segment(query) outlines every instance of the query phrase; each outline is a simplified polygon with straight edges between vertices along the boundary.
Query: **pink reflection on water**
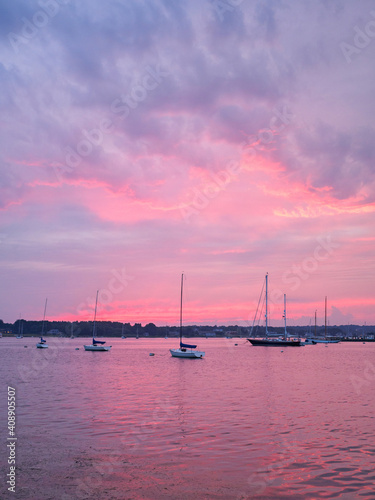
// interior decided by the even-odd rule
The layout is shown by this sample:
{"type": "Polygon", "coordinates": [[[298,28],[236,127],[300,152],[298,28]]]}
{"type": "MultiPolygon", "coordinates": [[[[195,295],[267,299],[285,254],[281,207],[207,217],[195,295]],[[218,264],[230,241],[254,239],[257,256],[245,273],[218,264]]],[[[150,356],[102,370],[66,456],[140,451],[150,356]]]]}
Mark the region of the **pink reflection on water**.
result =
{"type": "MultiPolygon", "coordinates": [[[[63,341],[57,356],[46,352],[42,373],[24,381],[18,380],[19,475],[19,498],[63,498],[67,500],[79,498],[167,498],[250,498],[351,498],[370,498],[374,487],[374,404],[372,396],[375,380],[362,385],[359,394],[350,376],[365,377],[367,364],[375,352],[375,346],[359,345],[309,346],[297,349],[283,350],[249,346],[240,339],[227,340],[201,339],[198,343],[207,351],[204,360],[182,360],[169,356],[170,339],[111,341],[113,348],[109,353],[76,352],[74,347],[83,345],[79,339],[63,341]],[[148,356],[151,349],[155,357],[148,356]]],[[[17,380],[17,369],[9,360],[16,359],[26,367],[40,355],[35,348],[20,350],[15,341],[2,344],[4,359],[0,369],[1,376],[17,380]]]]}

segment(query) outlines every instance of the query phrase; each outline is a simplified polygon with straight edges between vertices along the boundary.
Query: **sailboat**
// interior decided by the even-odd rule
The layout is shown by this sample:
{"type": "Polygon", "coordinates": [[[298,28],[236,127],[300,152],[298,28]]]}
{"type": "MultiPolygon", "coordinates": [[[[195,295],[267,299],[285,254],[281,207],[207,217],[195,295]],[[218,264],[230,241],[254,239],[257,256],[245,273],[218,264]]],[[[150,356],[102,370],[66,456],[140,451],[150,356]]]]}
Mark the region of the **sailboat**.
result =
{"type": "Polygon", "coordinates": [[[306,339],[306,340],[310,340],[316,343],[331,344],[340,342],[340,340],[334,339],[327,339],[327,297],[325,297],[325,333],[324,338],[318,337],[316,337],[316,312],[315,315],[315,337],[310,339],[306,339]]]}
{"type": "Polygon", "coordinates": [[[96,299],[94,318],[93,329],[92,344],[90,345],[84,345],[85,352],[86,351],[108,351],[110,350],[112,346],[105,346],[103,345],[107,342],[103,341],[99,341],[95,339],[96,318],[97,308],[98,296],[99,290],[97,290],[96,299]]]}
{"type": "MultiPolygon", "coordinates": [[[[309,335],[306,336],[304,340],[301,341],[303,345],[315,345],[318,343],[312,338],[311,331],[311,320],[310,318],[309,329],[309,335]]],[[[316,310],[315,312],[315,333],[316,331],[316,310]]]]}
{"type": "Polygon", "coordinates": [[[42,331],[40,341],[36,345],[37,348],[48,348],[48,346],[45,339],[43,339],[44,330],[44,326],[46,313],[47,302],[47,298],[46,297],[44,312],[43,320],[42,325],[42,331]]]}
{"type": "Polygon", "coordinates": [[[176,349],[170,349],[170,354],[171,352],[172,357],[187,358],[203,358],[206,352],[195,350],[197,346],[196,345],[186,344],[182,342],[182,315],[183,293],[183,273],[181,276],[181,287],[180,310],[180,347],[176,349]]]}
{"type": "Polygon", "coordinates": [[[256,346],[303,346],[302,341],[294,339],[289,339],[286,328],[286,296],[284,293],[284,316],[283,314],[284,322],[284,338],[278,337],[269,338],[270,333],[268,330],[268,272],[265,277],[265,296],[266,310],[265,314],[266,328],[266,333],[265,338],[250,338],[246,339],[253,345],[256,346]]]}
{"type": "Polygon", "coordinates": [[[23,337],[23,325],[21,317],[21,316],[20,314],[19,325],[19,332],[17,336],[16,335],[16,339],[22,339],[23,337]]]}

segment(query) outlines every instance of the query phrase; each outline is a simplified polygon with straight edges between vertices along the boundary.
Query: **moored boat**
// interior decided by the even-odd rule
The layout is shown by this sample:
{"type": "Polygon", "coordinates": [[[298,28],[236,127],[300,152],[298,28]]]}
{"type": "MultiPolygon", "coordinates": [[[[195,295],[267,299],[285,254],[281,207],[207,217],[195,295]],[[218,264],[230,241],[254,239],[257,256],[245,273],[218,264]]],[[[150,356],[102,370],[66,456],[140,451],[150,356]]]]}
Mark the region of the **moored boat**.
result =
{"type": "Polygon", "coordinates": [[[195,350],[198,345],[186,344],[182,342],[182,315],[183,293],[183,273],[181,279],[181,287],[180,310],[180,347],[175,349],[170,349],[170,354],[171,352],[172,357],[187,358],[202,358],[205,356],[205,352],[195,350]]]}
{"type": "MultiPolygon", "coordinates": [[[[305,339],[311,342],[311,343],[320,344],[335,344],[340,342],[340,339],[334,339],[327,337],[327,297],[325,297],[325,327],[324,338],[320,337],[311,337],[307,339],[305,339]]],[[[316,312],[315,314],[315,333],[316,331],[316,312]]]]}
{"type": "MultiPolygon", "coordinates": [[[[286,295],[284,294],[284,338],[280,337],[272,337],[268,329],[268,272],[265,277],[265,301],[266,307],[265,316],[266,326],[265,324],[266,333],[264,338],[256,338],[254,337],[246,339],[254,346],[302,346],[303,344],[300,339],[292,339],[288,337],[286,326],[286,295]]],[[[258,307],[261,299],[263,292],[262,288],[261,296],[259,300],[258,307]]],[[[253,321],[255,322],[256,315],[253,321]]],[[[257,316],[257,310],[256,313],[257,316]]]]}
{"type": "Polygon", "coordinates": [[[105,346],[103,345],[107,342],[103,341],[99,341],[95,339],[96,318],[97,306],[99,289],[98,291],[97,289],[96,300],[94,318],[93,331],[92,340],[92,344],[88,345],[84,345],[85,352],[86,351],[108,351],[110,350],[112,346],[105,346]]]}
{"type": "Polygon", "coordinates": [[[44,330],[44,326],[46,313],[47,303],[47,299],[46,297],[44,312],[43,320],[42,325],[42,331],[41,335],[40,340],[36,345],[37,348],[43,349],[48,348],[48,344],[46,343],[47,341],[43,338],[44,330]]]}

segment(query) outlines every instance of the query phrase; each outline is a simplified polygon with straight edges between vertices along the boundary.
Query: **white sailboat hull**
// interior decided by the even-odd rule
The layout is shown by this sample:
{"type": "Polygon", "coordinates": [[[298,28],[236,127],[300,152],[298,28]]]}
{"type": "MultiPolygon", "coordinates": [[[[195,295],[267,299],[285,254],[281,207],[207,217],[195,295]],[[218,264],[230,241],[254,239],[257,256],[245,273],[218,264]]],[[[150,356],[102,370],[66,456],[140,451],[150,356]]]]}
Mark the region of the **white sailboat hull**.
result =
{"type": "Polygon", "coordinates": [[[48,348],[48,345],[44,343],[37,343],[36,346],[38,348],[48,348]]]}
{"type": "Polygon", "coordinates": [[[87,351],[108,351],[110,350],[112,346],[96,345],[84,345],[84,349],[87,351]]]}
{"type": "Polygon", "coordinates": [[[187,358],[203,358],[205,354],[206,353],[202,351],[198,351],[178,348],[179,349],[170,349],[170,354],[171,352],[172,357],[187,358]]]}

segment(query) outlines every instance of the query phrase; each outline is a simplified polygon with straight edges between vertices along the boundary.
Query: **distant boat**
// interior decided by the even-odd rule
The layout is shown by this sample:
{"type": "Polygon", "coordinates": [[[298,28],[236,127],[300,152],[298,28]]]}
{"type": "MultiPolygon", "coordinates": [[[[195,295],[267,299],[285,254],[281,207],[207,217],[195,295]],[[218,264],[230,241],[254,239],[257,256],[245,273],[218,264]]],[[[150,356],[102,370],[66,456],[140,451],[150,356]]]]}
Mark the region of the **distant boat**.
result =
{"type": "Polygon", "coordinates": [[[19,325],[19,331],[17,337],[16,335],[16,339],[22,339],[23,337],[23,324],[21,319],[21,315],[20,314],[19,325]]]}
{"type": "Polygon", "coordinates": [[[311,343],[320,344],[318,343],[326,344],[330,344],[339,343],[340,341],[341,340],[332,339],[334,340],[329,339],[319,338],[315,338],[313,339],[307,339],[305,340],[310,340],[313,342],[311,343]]]}
{"type": "Polygon", "coordinates": [[[121,339],[125,339],[126,337],[124,335],[124,324],[122,324],[122,334],[121,339]]]}
{"type": "MultiPolygon", "coordinates": [[[[327,297],[325,297],[325,333],[324,338],[318,337],[314,337],[306,339],[306,342],[309,341],[316,344],[320,343],[325,344],[333,344],[338,343],[341,341],[337,339],[328,339],[327,336],[327,297]]],[[[315,314],[315,333],[316,331],[316,312],[315,314]]]]}
{"type": "MultiPolygon", "coordinates": [[[[306,338],[305,336],[305,340],[302,340],[302,344],[305,345],[316,345],[317,342],[312,338],[311,331],[311,320],[310,318],[309,330],[309,334],[306,338]]],[[[315,312],[315,333],[316,331],[316,310],[315,312]]]]}
{"type": "Polygon", "coordinates": [[[306,338],[302,343],[306,345],[313,345],[317,344],[317,341],[311,338],[306,338]]]}
{"type": "Polygon", "coordinates": [[[46,313],[47,303],[47,299],[46,297],[44,312],[43,320],[42,325],[42,331],[41,335],[40,340],[36,345],[37,348],[48,348],[48,346],[45,339],[43,338],[44,330],[44,326],[46,313]]]}
{"type": "Polygon", "coordinates": [[[85,352],[86,351],[109,351],[111,348],[111,346],[104,346],[105,342],[106,341],[101,341],[95,340],[96,317],[97,309],[98,295],[99,291],[97,289],[96,300],[94,318],[93,330],[92,343],[91,345],[84,345],[85,352]]]}
{"type": "Polygon", "coordinates": [[[71,322],[71,334],[70,339],[74,339],[75,338],[73,334],[73,322],[71,322]]]}
{"type": "MultiPolygon", "coordinates": [[[[286,296],[284,293],[284,338],[278,337],[274,337],[270,338],[271,333],[268,330],[268,272],[265,277],[265,296],[266,312],[265,310],[266,331],[265,338],[248,338],[247,340],[254,346],[303,346],[302,341],[294,339],[289,339],[287,334],[286,325],[286,296]]],[[[261,295],[258,305],[258,308],[261,301],[263,289],[261,295]]]]}
{"type": "Polygon", "coordinates": [[[180,347],[176,349],[170,349],[170,354],[171,352],[172,357],[187,358],[202,358],[205,356],[205,352],[201,351],[197,351],[195,350],[197,346],[195,345],[186,344],[182,342],[182,315],[183,293],[183,273],[181,276],[181,287],[180,310],[180,347]]]}

